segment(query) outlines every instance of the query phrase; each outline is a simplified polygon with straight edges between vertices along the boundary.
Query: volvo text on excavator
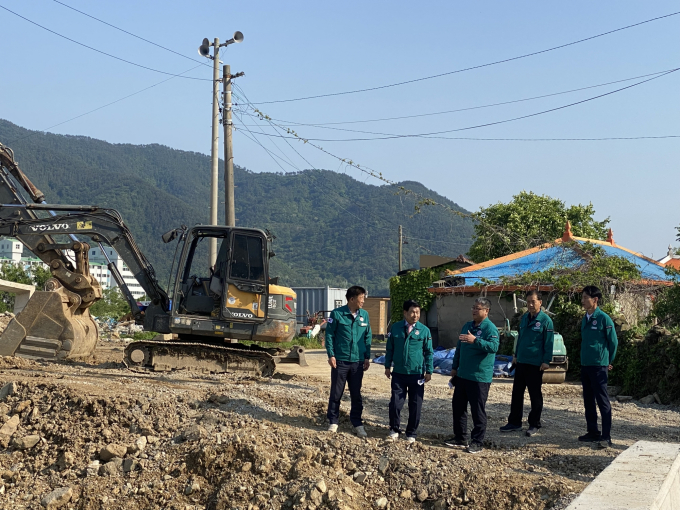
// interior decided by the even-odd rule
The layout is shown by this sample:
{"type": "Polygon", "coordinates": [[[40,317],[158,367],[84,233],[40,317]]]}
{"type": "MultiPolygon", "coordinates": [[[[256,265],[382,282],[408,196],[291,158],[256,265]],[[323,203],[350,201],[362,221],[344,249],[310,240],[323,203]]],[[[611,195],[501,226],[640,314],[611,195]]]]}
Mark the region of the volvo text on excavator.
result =
{"type": "Polygon", "coordinates": [[[273,256],[271,236],[259,229],[217,226],[180,227],[162,235],[165,243],[177,240],[176,260],[172,263],[169,293],[160,286],[154,269],[136,244],[132,234],[117,211],[94,206],[47,205],[42,194],[18,167],[10,148],[0,145],[0,235],[15,237],[48,266],[52,276],[47,282],[44,290],[35,292],[24,309],[13,319],[0,337],[0,355],[56,359],[87,357],[94,352],[98,338],[97,326],[88,309],[103,295],[101,285],[89,272],[89,253],[96,245],[107,258],[109,251],[115,250],[149,297],[150,305],[142,311],[115,264],[109,260],[108,268],[129,304],[136,322],[146,330],[164,334],[164,340],[131,342],[125,351],[125,362],[129,367],[159,371],[185,368],[209,372],[239,371],[268,376],[273,374],[276,362],[292,362],[305,365],[304,348],[296,347],[284,357],[279,349],[238,343],[243,340],[276,344],[290,341],[295,333],[296,294],[291,289],[271,284],[269,277],[269,258],[273,256]],[[218,240],[217,262],[211,267],[206,256],[210,238],[218,240]],[[19,186],[30,196],[31,204],[19,190],[19,186]]]}

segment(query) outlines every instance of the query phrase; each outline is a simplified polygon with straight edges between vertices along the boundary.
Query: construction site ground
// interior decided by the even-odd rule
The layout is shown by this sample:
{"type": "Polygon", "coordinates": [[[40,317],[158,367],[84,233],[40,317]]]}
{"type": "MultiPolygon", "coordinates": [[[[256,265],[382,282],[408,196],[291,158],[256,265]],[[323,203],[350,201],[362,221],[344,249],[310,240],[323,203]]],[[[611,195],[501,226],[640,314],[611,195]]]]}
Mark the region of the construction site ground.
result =
{"type": "Polygon", "coordinates": [[[386,442],[390,388],[383,366],[372,364],[364,379],[364,417],[369,438],[365,441],[351,434],[348,394],[343,400],[339,433],[327,433],[326,411],[330,373],[324,351],[307,352],[308,367],[281,364],[272,380],[246,376],[185,373],[137,373],[122,366],[124,341],[102,341],[91,360],[52,363],[0,357],[0,468],[0,507],[13,510],[46,508],[109,509],[306,509],[429,508],[522,509],[565,508],[619,453],[639,439],[679,442],[680,416],[678,407],[613,401],[613,449],[598,450],[576,438],[586,430],[579,384],[544,385],[545,406],[540,435],[529,438],[519,433],[499,433],[509,411],[512,379],[493,380],[488,405],[487,449],[475,456],[440,444],[452,433],[451,396],[447,377],[435,374],[426,387],[418,443],[386,442]]]}

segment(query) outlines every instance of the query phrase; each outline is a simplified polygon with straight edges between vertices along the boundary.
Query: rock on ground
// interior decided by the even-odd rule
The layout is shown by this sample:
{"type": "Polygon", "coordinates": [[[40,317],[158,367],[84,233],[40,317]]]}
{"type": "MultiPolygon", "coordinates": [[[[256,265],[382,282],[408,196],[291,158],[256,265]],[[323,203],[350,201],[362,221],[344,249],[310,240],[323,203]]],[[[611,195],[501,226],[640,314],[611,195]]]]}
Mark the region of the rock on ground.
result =
{"type": "Polygon", "coordinates": [[[59,508],[63,506],[70,501],[73,494],[72,488],[68,487],[62,487],[55,490],[44,496],[41,501],[42,506],[49,510],[59,508]]]}

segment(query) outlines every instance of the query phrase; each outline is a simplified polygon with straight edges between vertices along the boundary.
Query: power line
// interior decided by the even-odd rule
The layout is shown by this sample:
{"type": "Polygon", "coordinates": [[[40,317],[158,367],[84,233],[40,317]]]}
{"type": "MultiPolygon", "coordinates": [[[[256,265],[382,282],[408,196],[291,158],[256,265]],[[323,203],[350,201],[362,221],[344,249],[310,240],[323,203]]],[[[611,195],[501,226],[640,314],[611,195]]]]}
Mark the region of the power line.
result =
{"type": "MultiPolygon", "coordinates": [[[[471,213],[466,214],[454,209],[446,204],[441,203],[434,200],[384,177],[382,173],[364,165],[360,165],[353,161],[336,155],[293,132],[294,138],[307,144],[335,159],[389,185],[397,187],[398,194],[413,195],[419,199],[415,206],[417,212],[425,205],[438,206],[453,214],[463,218],[467,218],[484,225],[487,230],[508,246],[513,247],[519,246],[524,249],[546,243],[549,239],[533,238],[523,238],[517,233],[512,232],[487,222],[478,214],[471,213]]],[[[289,129],[283,128],[272,122],[271,118],[255,108],[250,102],[240,86],[235,85],[247,101],[247,105],[251,107],[275,129],[292,133],[289,129]]],[[[282,136],[288,145],[292,147],[286,137],[282,136]]]]}
{"type": "Polygon", "coordinates": [[[139,64],[108,53],[68,37],[37,23],[5,7],[0,5],[1,8],[28,22],[62,38],[81,46],[109,57],[134,66],[161,74],[187,79],[203,81],[214,81],[211,79],[183,76],[179,74],[170,73],[139,64]]]}
{"type": "MultiPolygon", "coordinates": [[[[237,131],[243,136],[260,147],[265,151],[273,158],[277,158],[295,168],[298,172],[302,173],[299,167],[286,162],[285,160],[268,149],[258,140],[255,134],[249,131],[251,137],[242,131],[237,131]]],[[[403,236],[409,240],[415,240],[434,243],[463,246],[470,246],[472,242],[463,243],[441,240],[414,237],[409,235],[403,236]]],[[[341,209],[362,222],[366,222],[366,219],[360,217],[349,211],[331,197],[328,197],[336,203],[341,209]]],[[[390,234],[394,232],[393,228],[389,228],[380,226],[376,223],[373,228],[390,232],[390,234]]],[[[358,206],[357,204],[347,197],[334,190],[330,190],[341,198],[343,198],[358,206]]],[[[319,170],[315,168],[311,168],[317,171],[319,170]]],[[[277,165],[282,168],[278,162],[277,165]]]]}
{"type": "Polygon", "coordinates": [[[379,86],[340,92],[331,93],[288,99],[258,102],[253,104],[267,104],[291,102],[305,100],[336,96],[359,93],[384,89],[408,84],[432,79],[473,70],[530,57],[574,45],[608,35],[634,27],[680,14],[680,10],[672,13],[622,27],[578,40],[546,49],[492,62],[469,67],[425,77],[379,86]]]}
{"type": "MultiPolygon", "coordinates": [[[[383,134],[386,136],[379,136],[367,138],[334,139],[312,138],[303,138],[307,141],[342,142],[367,141],[408,138],[433,138],[437,135],[468,130],[502,124],[533,117],[561,110],[595,100],[635,87],[678,71],[680,68],[675,68],[664,73],[642,81],[582,100],[557,107],[503,120],[479,124],[460,128],[431,132],[412,134],[383,134]]],[[[285,129],[289,134],[294,133],[291,129],[285,129]]],[[[281,135],[267,135],[270,136],[283,136],[281,135]]],[[[674,137],[674,135],[669,135],[669,137],[674,137]]],[[[255,109],[256,113],[260,110],[255,109]]]]}
{"type": "Polygon", "coordinates": [[[136,38],[162,49],[184,58],[212,68],[211,65],[180,53],[161,45],[137,35],[130,32],[105,21],[66,4],[58,0],[53,1],[65,7],[81,14],[97,21],[122,32],[136,38]]]}
{"type": "MultiPolygon", "coordinates": [[[[123,97],[101,106],[89,111],[71,118],[67,120],[51,126],[42,130],[34,132],[28,135],[13,140],[6,143],[10,144],[30,137],[40,132],[45,132],[64,124],[90,114],[107,107],[117,103],[155,87],[175,78],[177,76],[173,76],[162,81],[123,97]]],[[[180,74],[183,74],[189,72],[200,66],[196,66],[180,74]]]]}
{"type": "MultiPolygon", "coordinates": [[[[276,162],[279,167],[283,170],[282,166],[273,158],[277,158],[294,168],[299,172],[301,172],[300,168],[292,163],[288,163],[279,156],[275,154],[267,148],[257,139],[257,135],[245,126],[251,136],[246,135],[244,132],[240,131],[241,134],[266,151],[271,158],[276,162]]],[[[419,241],[462,246],[468,246],[472,243],[460,243],[456,242],[406,236],[410,239],[419,240],[419,241]]],[[[329,190],[324,188],[325,192],[330,191],[334,193],[339,197],[349,201],[361,209],[365,213],[372,214],[361,206],[347,197],[334,190],[329,190]]],[[[349,211],[331,197],[325,195],[332,200],[344,211],[363,222],[365,222],[365,218],[362,218],[349,211]]],[[[286,142],[311,168],[318,171],[319,170],[305,158],[287,142],[286,142]]],[[[387,231],[393,233],[393,229],[380,226],[376,223],[375,228],[387,231]]],[[[314,180],[318,183],[318,179],[313,175],[314,180]]],[[[261,134],[265,134],[261,129],[261,134]]],[[[395,227],[398,225],[393,223],[395,227]]]]}
{"type": "MultiPolygon", "coordinates": [[[[383,118],[336,122],[314,123],[303,123],[290,121],[282,119],[271,119],[286,125],[320,127],[340,125],[379,122],[397,120],[443,115],[447,114],[499,106],[534,100],[581,91],[638,79],[662,74],[670,70],[665,70],[629,78],[563,91],[526,98],[470,107],[441,111],[410,115],[383,118]]],[[[329,130],[335,128],[325,128],[329,130]]]]}

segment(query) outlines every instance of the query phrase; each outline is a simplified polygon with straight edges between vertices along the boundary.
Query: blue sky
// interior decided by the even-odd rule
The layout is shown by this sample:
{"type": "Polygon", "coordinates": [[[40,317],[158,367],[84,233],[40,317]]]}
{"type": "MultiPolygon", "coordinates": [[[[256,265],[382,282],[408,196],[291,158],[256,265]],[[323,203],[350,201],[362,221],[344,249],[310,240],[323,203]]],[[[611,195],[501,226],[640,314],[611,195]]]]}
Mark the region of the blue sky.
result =
{"type": "MultiPolygon", "coordinates": [[[[228,49],[221,59],[246,75],[237,82],[253,103],[377,86],[477,65],[555,46],[680,10],[679,1],[465,2],[281,2],[263,1],[214,4],[172,1],[63,2],[196,60],[202,37],[226,39],[237,29],[244,33],[245,41],[228,49]]],[[[354,142],[319,142],[324,149],[380,171],[392,180],[417,180],[471,210],[510,198],[523,189],[560,198],[569,204],[593,202],[599,219],[610,216],[616,242],[659,259],[674,241],[680,216],[678,203],[680,139],[574,142],[473,141],[403,138],[354,142]]],[[[303,123],[339,122],[418,114],[471,107],[570,90],[680,67],[679,16],[674,16],[583,43],[520,60],[379,91],[303,101],[259,105],[272,118],[303,123]]],[[[0,9],[3,32],[0,44],[4,71],[0,87],[0,116],[29,129],[43,129],[160,82],[169,77],[132,66],[68,42],[0,9]]],[[[452,135],[484,138],[587,138],[680,135],[679,72],[619,93],[544,115],[452,135]]],[[[210,149],[211,82],[175,78],[117,104],[50,130],[57,133],[85,135],[117,143],[155,143],[208,154],[210,149]]],[[[199,64],[135,39],[49,0],[0,0],[0,4],[61,34],[138,64],[179,74],[199,64]]],[[[396,121],[342,125],[334,127],[391,133],[419,133],[459,128],[516,117],[564,105],[635,83],[629,82],[510,105],[396,121]]],[[[235,162],[254,171],[282,171],[267,153],[238,131],[235,136],[235,162]]],[[[378,182],[311,148],[290,141],[314,167],[342,171],[374,185],[378,182]]],[[[299,125],[295,131],[309,138],[353,138],[371,136],[299,125]]],[[[299,169],[310,167],[279,139],[276,143],[299,169]]],[[[202,65],[186,76],[210,79],[212,68],[202,65]]],[[[277,150],[266,137],[259,137],[272,152],[277,150]]],[[[253,119],[243,117],[254,133],[253,119]]]]}

